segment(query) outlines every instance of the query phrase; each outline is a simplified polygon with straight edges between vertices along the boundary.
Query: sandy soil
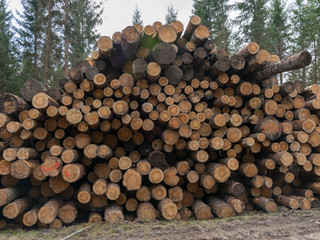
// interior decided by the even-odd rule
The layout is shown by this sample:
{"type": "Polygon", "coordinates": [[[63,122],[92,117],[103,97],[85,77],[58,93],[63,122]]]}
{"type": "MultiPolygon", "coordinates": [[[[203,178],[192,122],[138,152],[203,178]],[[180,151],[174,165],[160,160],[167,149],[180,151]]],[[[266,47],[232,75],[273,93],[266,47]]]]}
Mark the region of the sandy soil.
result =
{"type": "Polygon", "coordinates": [[[169,221],[141,222],[137,221],[114,224],[97,224],[93,225],[85,224],[81,224],[65,227],[59,230],[44,229],[36,230],[32,230],[17,228],[8,229],[0,233],[0,239],[12,240],[29,239],[62,239],[71,234],[79,230],[86,228],[86,229],[67,239],[81,240],[87,239],[134,240],[166,239],[175,240],[186,240],[190,239],[209,240],[223,240],[227,239],[238,240],[248,240],[252,239],[257,240],[269,239],[278,240],[320,240],[320,210],[313,210],[311,211],[289,211],[272,214],[267,214],[258,212],[248,215],[240,216],[232,218],[219,220],[217,219],[206,221],[169,221]]]}

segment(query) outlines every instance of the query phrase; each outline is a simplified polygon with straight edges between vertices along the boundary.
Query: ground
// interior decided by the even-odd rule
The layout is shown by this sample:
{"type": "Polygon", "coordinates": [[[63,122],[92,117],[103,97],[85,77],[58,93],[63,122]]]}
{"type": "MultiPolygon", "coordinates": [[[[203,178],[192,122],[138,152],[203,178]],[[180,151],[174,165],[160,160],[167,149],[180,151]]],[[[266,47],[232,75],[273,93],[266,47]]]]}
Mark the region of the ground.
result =
{"type": "Polygon", "coordinates": [[[248,240],[252,239],[257,240],[269,239],[278,240],[320,240],[320,210],[313,210],[311,211],[287,211],[270,214],[255,212],[248,215],[239,216],[227,219],[215,219],[207,221],[182,221],[130,222],[111,224],[104,223],[100,224],[81,224],[65,227],[59,230],[46,229],[34,230],[30,230],[13,227],[4,231],[0,232],[0,239],[12,240],[55,239],[62,239],[79,230],[84,230],[66,239],[81,240],[93,239],[128,240],[137,240],[164,239],[177,240],[181,239],[186,240],[191,239],[208,240],[206,239],[221,240],[229,239],[236,240],[248,240]]]}

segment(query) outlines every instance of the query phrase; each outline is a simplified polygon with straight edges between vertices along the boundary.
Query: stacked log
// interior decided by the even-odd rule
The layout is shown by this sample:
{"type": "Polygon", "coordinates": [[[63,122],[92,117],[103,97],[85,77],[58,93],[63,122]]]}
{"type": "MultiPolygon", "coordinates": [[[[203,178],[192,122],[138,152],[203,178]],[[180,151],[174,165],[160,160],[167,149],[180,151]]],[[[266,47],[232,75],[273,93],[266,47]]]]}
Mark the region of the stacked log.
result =
{"type": "Polygon", "coordinates": [[[39,82],[29,79],[21,89],[21,98],[9,93],[0,95],[0,152],[2,156],[0,163],[1,184],[0,197],[3,218],[19,220],[26,226],[59,228],[85,217],[89,223],[121,221],[133,214],[142,220],[167,219],[205,219],[230,217],[254,207],[270,212],[275,211],[278,204],[291,208],[309,209],[319,201],[314,195],[320,194],[320,129],[319,116],[320,88],[317,84],[305,88],[302,81],[289,82],[279,85],[276,77],[278,73],[305,67],[312,61],[307,50],[280,61],[253,41],[231,57],[226,51],[216,48],[208,29],[198,16],[192,16],[183,34],[183,24],[178,21],[163,26],[159,21],[144,27],[137,25],[128,27],[110,37],[104,36],[97,40],[98,51],[93,51],[91,57],[81,61],[69,71],[69,79],[61,79],[59,83],[61,90],[44,88],[39,82]]]}

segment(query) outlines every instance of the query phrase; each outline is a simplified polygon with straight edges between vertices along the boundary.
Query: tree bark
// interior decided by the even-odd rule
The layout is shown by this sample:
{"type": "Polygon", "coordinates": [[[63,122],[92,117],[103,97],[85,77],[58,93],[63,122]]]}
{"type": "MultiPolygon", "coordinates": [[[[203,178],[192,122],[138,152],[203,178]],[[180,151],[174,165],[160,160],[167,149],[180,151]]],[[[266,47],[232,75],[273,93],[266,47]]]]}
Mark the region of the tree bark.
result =
{"type": "Polygon", "coordinates": [[[50,55],[51,34],[51,29],[52,11],[52,0],[49,0],[48,3],[48,10],[47,8],[48,14],[48,19],[46,39],[45,59],[44,64],[44,86],[47,87],[48,85],[48,75],[49,71],[50,55]]]}
{"type": "Polygon", "coordinates": [[[69,62],[69,32],[71,29],[70,30],[69,13],[69,0],[65,0],[64,3],[65,3],[64,8],[64,29],[65,33],[64,31],[64,77],[67,78],[68,78],[69,74],[69,68],[68,70],[69,62]]]}
{"type": "Polygon", "coordinates": [[[280,73],[288,71],[306,67],[306,66],[310,65],[312,59],[311,54],[307,51],[305,50],[301,52],[275,63],[270,63],[253,73],[246,76],[246,79],[251,80],[255,82],[260,82],[277,74],[280,73]]]}

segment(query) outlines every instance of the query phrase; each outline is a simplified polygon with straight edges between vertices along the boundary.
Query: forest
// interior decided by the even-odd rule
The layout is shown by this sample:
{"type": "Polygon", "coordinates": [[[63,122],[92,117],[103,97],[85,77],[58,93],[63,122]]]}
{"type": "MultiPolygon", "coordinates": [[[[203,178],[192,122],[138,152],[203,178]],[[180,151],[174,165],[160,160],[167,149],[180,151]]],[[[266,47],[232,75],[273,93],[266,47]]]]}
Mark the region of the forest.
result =
{"type": "MultiPolygon", "coordinates": [[[[20,0],[24,10],[17,12],[18,17],[14,18],[13,14],[8,7],[8,0],[0,0],[0,92],[11,92],[19,95],[20,86],[30,77],[40,81],[47,87],[57,86],[58,79],[68,76],[68,70],[80,60],[90,56],[92,51],[96,49],[96,40],[100,37],[96,29],[102,22],[102,13],[107,4],[86,0],[20,0]],[[14,19],[18,24],[13,24],[14,19]]],[[[227,0],[193,0],[192,14],[200,16],[203,24],[209,27],[213,40],[219,49],[224,49],[232,55],[235,51],[251,41],[257,42],[263,48],[270,50],[272,54],[278,55],[281,59],[306,49],[312,54],[312,65],[299,71],[294,71],[279,78],[281,83],[287,81],[299,79],[304,81],[308,84],[320,83],[319,78],[320,70],[319,59],[320,39],[319,35],[320,27],[320,0],[294,0],[289,2],[282,0],[231,1],[227,0]]],[[[163,19],[154,19],[169,23],[175,20],[179,20],[179,10],[170,5],[163,19]]],[[[153,24],[143,22],[140,11],[137,6],[132,15],[132,23],[147,24],[153,24]]]]}

